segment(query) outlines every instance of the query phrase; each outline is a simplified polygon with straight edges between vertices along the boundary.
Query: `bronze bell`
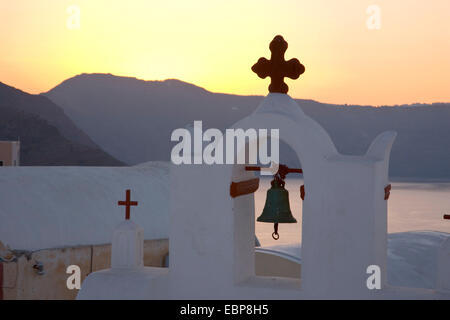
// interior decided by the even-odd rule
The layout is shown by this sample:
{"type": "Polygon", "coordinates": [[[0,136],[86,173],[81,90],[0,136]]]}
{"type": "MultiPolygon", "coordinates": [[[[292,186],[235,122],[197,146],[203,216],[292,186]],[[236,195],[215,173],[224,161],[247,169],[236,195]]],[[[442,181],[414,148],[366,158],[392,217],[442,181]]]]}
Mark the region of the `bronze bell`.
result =
{"type": "MultiPolygon", "coordinates": [[[[296,223],[297,221],[293,216],[290,209],[289,198],[289,193],[285,188],[285,178],[288,173],[303,173],[303,169],[297,169],[289,168],[285,165],[280,164],[278,171],[271,182],[271,187],[267,192],[265,206],[261,215],[257,219],[258,222],[274,223],[274,231],[272,236],[275,240],[279,240],[278,229],[278,223],[296,223]]],[[[261,167],[255,167],[247,166],[246,171],[260,171],[261,167]]]]}
{"type": "Polygon", "coordinates": [[[279,237],[278,232],[278,223],[296,223],[297,221],[293,216],[290,209],[289,198],[289,193],[284,187],[286,183],[282,180],[276,177],[271,183],[271,188],[267,191],[267,195],[266,199],[265,206],[261,215],[257,219],[258,222],[274,223],[274,232],[271,236],[277,241],[279,237]]]}
{"type": "Polygon", "coordinates": [[[297,221],[293,216],[290,209],[289,198],[289,193],[284,187],[284,181],[276,179],[271,181],[271,188],[267,191],[267,195],[266,199],[265,206],[261,215],[256,220],[260,222],[281,223],[296,223],[297,221]]]}

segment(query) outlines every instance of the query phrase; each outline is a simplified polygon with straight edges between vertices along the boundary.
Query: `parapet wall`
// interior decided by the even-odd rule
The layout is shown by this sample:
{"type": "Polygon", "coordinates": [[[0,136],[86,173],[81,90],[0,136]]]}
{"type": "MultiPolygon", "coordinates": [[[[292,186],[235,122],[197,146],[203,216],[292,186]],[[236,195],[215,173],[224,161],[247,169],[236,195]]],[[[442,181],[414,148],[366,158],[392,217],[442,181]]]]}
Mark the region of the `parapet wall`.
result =
{"type": "MultiPolygon", "coordinates": [[[[81,282],[85,279],[89,273],[110,267],[111,249],[111,244],[78,246],[40,250],[31,252],[27,251],[9,251],[4,249],[0,241],[0,299],[10,300],[19,299],[62,299],[66,300],[75,299],[78,292],[77,289],[69,290],[66,285],[67,278],[71,275],[66,273],[67,266],[78,265],[81,271],[81,282]],[[40,275],[33,266],[39,263],[42,265],[44,274],[40,275]]],[[[169,248],[168,239],[144,240],[144,266],[163,267],[169,248]]]]}

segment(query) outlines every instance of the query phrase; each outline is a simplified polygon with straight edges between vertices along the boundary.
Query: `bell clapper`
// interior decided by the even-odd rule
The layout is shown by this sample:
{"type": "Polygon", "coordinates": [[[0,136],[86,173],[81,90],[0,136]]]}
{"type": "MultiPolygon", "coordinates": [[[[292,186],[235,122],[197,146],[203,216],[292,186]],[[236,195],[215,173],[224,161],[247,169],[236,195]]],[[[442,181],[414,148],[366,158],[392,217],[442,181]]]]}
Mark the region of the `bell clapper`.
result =
{"type": "Polygon", "coordinates": [[[272,237],[274,240],[278,240],[279,239],[278,228],[278,223],[274,223],[274,232],[272,233],[272,237]]]}

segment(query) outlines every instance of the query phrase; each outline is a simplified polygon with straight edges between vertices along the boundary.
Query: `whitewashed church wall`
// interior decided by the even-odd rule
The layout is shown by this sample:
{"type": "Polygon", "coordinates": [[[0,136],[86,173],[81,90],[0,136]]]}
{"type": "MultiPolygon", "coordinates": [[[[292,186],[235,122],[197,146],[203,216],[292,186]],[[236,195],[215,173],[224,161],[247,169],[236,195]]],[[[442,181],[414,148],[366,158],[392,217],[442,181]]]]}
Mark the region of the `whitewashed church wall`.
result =
{"type": "Polygon", "coordinates": [[[35,250],[68,246],[91,245],[101,244],[110,242],[115,226],[125,219],[124,208],[117,205],[117,200],[123,200],[126,189],[131,189],[132,200],[138,201],[140,205],[132,208],[131,219],[144,228],[144,239],[155,239],[168,238],[168,210],[169,188],[168,183],[169,167],[167,163],[151,162],[146,164],[130,167],[28,167],[2,168],[0,175],[0,230],[0,240],[12,249],[21,250],[35,250]]]}

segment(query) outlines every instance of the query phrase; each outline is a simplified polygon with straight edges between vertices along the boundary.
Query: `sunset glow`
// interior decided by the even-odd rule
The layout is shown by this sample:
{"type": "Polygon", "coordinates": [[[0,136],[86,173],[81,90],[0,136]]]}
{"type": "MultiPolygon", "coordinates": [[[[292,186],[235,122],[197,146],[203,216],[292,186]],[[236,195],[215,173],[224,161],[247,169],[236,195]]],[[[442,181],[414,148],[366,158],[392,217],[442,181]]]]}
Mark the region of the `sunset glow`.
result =
{"type": "Polygon", "coordinates": [[[142,0],[124,1],[90,0],[24,0],[10,1],[0,0],[0,81],[31,93],[46,92],[66,79],[81,73],[109,73],[149,80],[176,78],[205,88],[210,91],[246,95],[253,94],[266,95],[269,80],[260,80],[250,69],[260,56],[270,57],[268,44],[276,34],[281,34],[290,44],[285,58],[297,57],[306,67],[306,71],[297,81],[287,80],[291,96],[331,103],[366,104],[378,105],[387,104],[450,102],[450,0],[370,0],[350,0],[282,1],[268,0],[246,1],[229,0],[185,1],[142,0]],[[367,27],[368,7],[375,4],[381,9],[381,24],[379,29],[372,30],[367,27]],[[80,28],[70,29],[67,25],[70,14],[67,10],[72,4],[80,8],[80,28]]]}

